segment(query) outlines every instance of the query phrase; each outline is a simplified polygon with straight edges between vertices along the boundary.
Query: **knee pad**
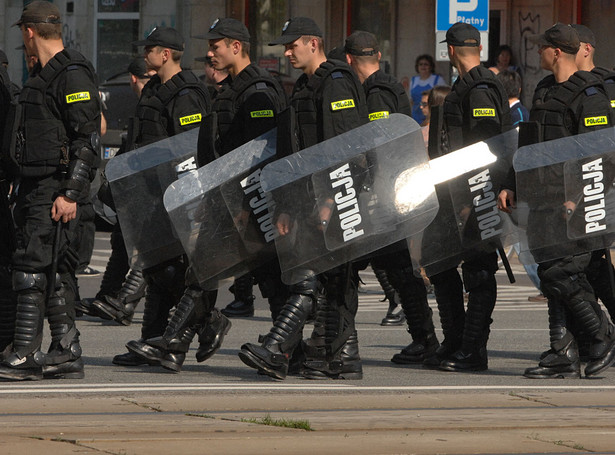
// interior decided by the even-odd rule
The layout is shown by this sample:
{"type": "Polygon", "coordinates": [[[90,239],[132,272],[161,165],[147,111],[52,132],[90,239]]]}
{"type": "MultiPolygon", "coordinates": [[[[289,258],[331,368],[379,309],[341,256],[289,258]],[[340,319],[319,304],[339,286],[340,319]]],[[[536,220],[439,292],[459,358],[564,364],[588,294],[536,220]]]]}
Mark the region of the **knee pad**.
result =
{"type": "Polygon", "coordinates": [[[186,269],[185,264],[179,260],[173,260],[152,268],[148,269],[144,276],[148,285],[157,285],[170,290],[178,285],[180,281],[182,286],[185,281],[186,269]]]}
{"type": "Polygon", "coordinates": [[[462,266],[462,272],[464,287],[468,292],[489,283],[490,282],[495,280],[494,273],[488,270],[476,270],[464,268],[462,266]]]}
{"type": "Polygon", "coordinates": [[[560,267],[554,266],[544,271],[540,274],[541,286],[544,295],[551,298],[565,299],[579,291],[579,274],[569,274],[560,267]]]}
{"type": "Polygon", "coordinates": [[[306,270],[302,275],[303,279],[289,287],[290,293],[293,294],[307,295],[315,299],[319,293],[321,288],[321,284],[319,278],[314,272],[310,270],[306,270]]]}
{"type": "Polygon", "coordinates": [[[13,290],[17,292],[24,291],[30,289],[33,291],[45,292],[47,285],[47,276],[43,273],[30,273],[17,270],[14,270],[12,274],[12,282],[13,290]]]}

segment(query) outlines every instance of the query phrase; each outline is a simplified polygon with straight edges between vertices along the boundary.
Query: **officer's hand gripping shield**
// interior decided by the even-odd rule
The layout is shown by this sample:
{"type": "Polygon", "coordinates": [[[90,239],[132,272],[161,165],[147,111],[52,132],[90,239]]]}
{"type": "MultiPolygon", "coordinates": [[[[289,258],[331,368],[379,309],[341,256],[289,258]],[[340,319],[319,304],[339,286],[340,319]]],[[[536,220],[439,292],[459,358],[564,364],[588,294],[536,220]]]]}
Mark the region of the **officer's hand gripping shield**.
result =
{"type": "Polygon", "coordinates": [[[423,176],[427,163],[427,155],[421,130],[417,123],[409,117],[395,113],[388,119],[374,121],[270,164],[264,168],[261,177],[263,188],[276,204],[272,209],[273,220],[280,234],[275,240],[283,281],[290,284],[300,281],[304,268],[320,273],[399,241],[423,229],[435,215],[438,207],[433,185],[423,176]]]}
{"type": "Polygon", "coordinates": [[[194,129],[115,157],[107,164],[105,171],[111,190],[127,251],[132,268],[141,269],[152,267],[164,261],[183,254],[183,248],[175,233],[163,204],[163,193],[169,185],[183,175],[196,168],[196,160],[198,129],[194,129]]]}
{"type": "Polygon", "coordinates": [[[274,129],[226,154],[171,184],[164,194],[164,205],[187,255],[194,273],[201,287],[205,289],[217,289],[219,280],[234,276],[239,276],[269,261],[276,259],[274,240],[277,232],[271,222],[271,215],[268,210],[269,201],[265,196],[260,184],[261,168],[275,158],[277,129],[274,129]]]}
{"type": "Polygon", "coordinates": [[[513,160],[517,181],[517,202],[521,239],[521,261],[525,263],[542,262],[609,247],[612,242],[615,229],[615,192],[613,187],[615,175],[615,128],[609,128],[588,133],[535,144],[520,148],[513,160]]]}
{"type": "Polygon", "coordinates": [[[411,255],[415,264],[424,268],[429,276],[457,266],[460,262],[516,243],[518,238],[516,226],[510,215],[498,210],[497,199],[501,186],[512,164],[512,160],[517,147],[518,131],[514,129],[489,139],[463,148],[430,161],[430,165],[433,170],[433,181],[438,184],[437,191],[440,208],[436,217],[426,229],[408,240],[411,255]]]}

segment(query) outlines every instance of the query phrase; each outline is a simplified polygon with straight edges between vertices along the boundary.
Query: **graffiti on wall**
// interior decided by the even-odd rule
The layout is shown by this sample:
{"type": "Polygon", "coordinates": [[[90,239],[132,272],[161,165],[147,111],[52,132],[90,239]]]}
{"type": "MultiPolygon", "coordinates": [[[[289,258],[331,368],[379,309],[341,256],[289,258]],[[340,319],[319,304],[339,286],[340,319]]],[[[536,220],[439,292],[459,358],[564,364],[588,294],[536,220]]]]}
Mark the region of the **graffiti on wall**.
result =
{"type": "Polygon", "coordinates": [[[529,12],[525,15],[521,10],[519,13],[519,31],[520,41],[519,45],[520,53],[521,65],[524,69],[526,74],[533,74],[535,75],[541,72],[540,61],[537,46],[528,40],[529,36],[540,33],[540,29],[541,18],[540,14],[533,14],[529,12]]]}
{"type": "Polygon", "coordinates": [[[62,28],[62,35],[64,47],[73,49],[81,52],[81,47],[79,38],[77,32],[71,28],[69,24],[65,23],[62,28]]]}

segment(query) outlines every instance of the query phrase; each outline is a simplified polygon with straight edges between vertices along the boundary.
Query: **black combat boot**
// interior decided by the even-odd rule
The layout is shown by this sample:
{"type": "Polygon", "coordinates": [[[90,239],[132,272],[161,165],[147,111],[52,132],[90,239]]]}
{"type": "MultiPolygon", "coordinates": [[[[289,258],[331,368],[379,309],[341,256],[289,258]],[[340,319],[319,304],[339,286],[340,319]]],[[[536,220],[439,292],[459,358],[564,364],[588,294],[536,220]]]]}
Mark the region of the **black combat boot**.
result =
{"type": "Polygon", "coordinates": [[[591,260],[586,272],[586,277],[594,290],[597,298],[603,303],[609,314],[611,321],[615,321],[615,291],[611,284],[611,276],[615,274],[613,267],[603,256],[606,254],[610,254],[608,250],[604,250],[592,251],[591,260]]]}
{"type": "MultiPolygon", "coordinates": [[[[47,306],[47,316],[51,333],[51,343],[47,354],[43,371],[44,379],[82,379],[84,375],[84,369],[79,341],[79,333],[75,324],[75,313],[71,298],[66,296],[67,285],[63,284],[59,275],[56,280],[58,284],[55,291],[49,299],[47,306]]],[[[65,280],[71,278],[64,276],[65,280]]]]}
{"type": "Polygon", "coordinates": [[[573,302],[573,307],[578,308],[573,310],[579,320],[583,323],[584,331],[591,335],[592,341],[589,351],[589,360],[585,368],[585,377],[595,376],[607,369],[615,362],[615,327],[610,321],[596,302],[590,302],[586,305],[573,302]]]}
{"type": "Polygon", "coordinates": [[[235,298],[232,302],[228,304],[225,308],[221,310],[222,314],[230,318],[237,317],[252,317],[254,314],[254,302],[255,298],[253,294],[253,278],[251,274],[247,274],[235,279],[233,286],[231,286],[230,291],[234,294],[235,298]]]}
{"type": "Polygon", "coordinates": [[[390,277],[399,291],[402,307],[408,327],[408,331],[414,340],[400,352],[394,355],[391,361],[400,364],[421,364],[425,362],[435,362],[434,358],[439,345],[435,332],[432,315],[433,313],[427,301],[426,289],[422,278],[416,277],[410,268],[401,269],[395,273],[391,272],[390,277]]]}
{"type": "MultiPolygon", "coordinates": [[[[151,357],[156,355],[156,350],[161,351],[153,346],[146,345],[145,340],[161,336],[164,332],[167,325],[170,310],[183,294],[185,268],[175,260],[156,267],[144,274],[147,285],[146,289],[141,337],[139,340],[132,340],[127,343],[128,353],[117,355],[112,359],[114,364],[125,366],[135,366],[147,364],[157,366],[160,362],[135,354],[140,350],[150,351],[151,357]]],[[[160,353],[159,357],[164,356],[160,353]]]]}
{"type": "Polygon", "coordinates": [[[254,280],[251,274],[248,273],[235,279],[232,286],[229,289],[236,298],[224,308],[221,310],[223,315],[230,318],[249,318],[254,316],[254,296],[252,293],[252,289],[254,286],[254,280]]]}
{"type": "Polygon", "coordinates": [[[487,350],[486,348],[493,309],[497,298],[497,284],[494,276],[485,271],[474,272],[476,278],[472,278],[464,271],[464,281],[468,288],[469,295],[465,319],[461,348],[452,354],[448,359],[444,359],[440,365],[440,369],[446,371],[485,371],[488,367],[487,350]]]}
{"type": "Polygon", "coordinates": [[[170,343],[169,347],[164,356],[160,361],[160,365],[166,369],[178,373],[180,372],[190,345],[196,333],[195,328],[193,327],[188,327],[183,329],[179,336],[170,343]]]}
{"type": "MultiPolygon", "coordinates": [[[[149,339],[140,345],[132,344],[129,349],[151,361],[157,361],[165,368],[176,372],[180,371],[190,344],[196,333],[202,331],[203,327],[211,321],[211,309],[215,304],[217,291],[205,291],[196,285],[190,285],[184,292],[162,336],[149,339]]],[[[225,332],[219,337],[215,348],[208,346],[211,350],[209,356],[213,355],[220,346],[224,337],[230,326],[229,320],[229,327],[225,328],[225,332]]]]}
{"type": "Polygon", "coordinates": [[[533,379],[550,379],[581,378],[579,354],[576,342],[573,336],[563,328],[564,335],[561,339],[553,343],[552,351],[542,359],[537,367],[525,369],[524,376],[533,379]]]}
{"type": "Polygon", "coordinates": [[[308,379],[362,379],[363,372],[354,320],[358,307],[357,284],[349,274],[347,266],[342,266],[326,273],[325,293],[324,298],[318,300],[318,309],[315,320],[324,319],[324,338],[322,334],[321,322],[315,324],[315,328],[311,338],[304,345],[306,358],[301,376],[308,379]]]}
{"type": "Polygon", "coordinates": [[[434,292],[439,312],[441,326],[443,333],[443,341],[437,349],[435,357],[429,357],[425,359],[424,366],[430,368],[439,368],[441,362],[449,357],[461,347],[465,318],[465,314],[463,292],[463,284],[456,268],[431,277],[429,277],[434,287],[434,292]]]}
{"type": "Polygon", "coordinates": [[[242,345],[239,357],[248,366],[256,369],[267,375],[277,379],[285,379],[288,373],[289,361],[293,351],[301,341],[303,327],[313,307],[313,296],[307,295],[293,294],[280,312],[269,333],[264,337],[261,345],[249,343],[242,345]]]}
{"type": "Polygon", "coordinates": [[[372,264],[373,271],[385,295],[385,299],[382,301],[388,301],[389,305],[386,316],[381,321],[380,325],[385,326],[393,326],[402,325],[404,321],[404,315],[403,311],[396,313],[394,312],[398,305],[396,299],[396,291],[390,281],[386,270],[378,267],[372,264]]]}
{"type": "Polygon", "coordinates": [[[211,358],[221,346],[225,337],[232,325],[231,321],[217,309],[213,307],[208,321],[199,329],[199,345],[196,354],[196,359],[199,363],[211,358]]]}
{"type": "Polygon", "coordinates": [[[27,273],[19,271],[13,271],[13,289],[16,295],[16,315],[12,350],[6,354],[4,359],[0,363],[0,378],[12,380],[43,380],[43,365],[45,361],[45,356],[40,350],[42,339],[45,305],[45,292],[47,284],[46,276],[42,273],[27,273]]]}
{"type": "Polygon", "coordinates": [[[129,261],[119,224],[116,224],[113,229],[110,240],[111,246],[111,253],[107,262],[99,290],[94,298],[90,298],[82,299],[76,303],[77,316],[81,316],[81,313],[106,320],[110,320],[114,319],[114,314],[109,315],[109,312],[102,312],[92,305],[94,301],[99,301],[106,302],[106,297],[117,298],[118,294],[122,288],[126,276],[129,271],[129,261]]]}
{"type": "Polygon", "coordinates": [[[536,379],[567,378],[580,378],[581,374],[580,369],[580,362],[578,349],[576,341],[572,335],[567,329],[566,324],[566,313],[565,308],[557,298],[553,297],[548,300],[550,344],[552,348],[541,358],[538,366],[526,369],[524,373],[525,377],[536,379]]]}
{"type": "Polygon", "coordinates": [[[92,304],[96,312],[104,319],[110,319],[127,326],[131,324],[136,307],[144,294],[146,286],[142,271],[131,269],[126,277],[122,286],[116,297],[105,295],[100,298],[95,299],[92,304]]]}
{"type": "Polygon", "coordinates": [[[0,360],[4,359],[4,354],[8,354],[14,337],[17,301],[16,297],[11,287],[0,289],[0,360]]]}

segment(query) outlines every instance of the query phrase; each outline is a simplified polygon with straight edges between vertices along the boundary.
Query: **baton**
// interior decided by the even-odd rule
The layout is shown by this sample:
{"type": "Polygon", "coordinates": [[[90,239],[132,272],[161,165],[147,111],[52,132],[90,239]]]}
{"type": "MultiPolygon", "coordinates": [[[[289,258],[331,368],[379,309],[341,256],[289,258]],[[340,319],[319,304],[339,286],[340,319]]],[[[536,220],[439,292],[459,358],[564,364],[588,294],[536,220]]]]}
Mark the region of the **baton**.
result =
{"type": "Polygon", "coordinates": [[[502,248],[501,243],[497,248],[497,250],[499,254],[503,264],[506,271],[506,273],[510,283],[512,284],[516,282],[514,275],[509,262],[506,254],[503,247],[502,248]]]}
{"type": "Polygon", "coordinates": [[[58,255],[60,246],[61,234],[63,224],[61,219],[56,222],[55,229],[54,238],[52,248],[52,260],[50,272],[48,291],[48,300],[52,296],[55,291],[56,285],[56,277],[58,266],[58,255]]]}

